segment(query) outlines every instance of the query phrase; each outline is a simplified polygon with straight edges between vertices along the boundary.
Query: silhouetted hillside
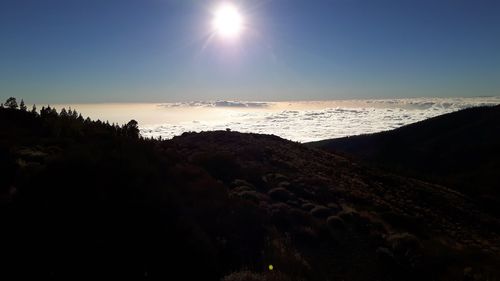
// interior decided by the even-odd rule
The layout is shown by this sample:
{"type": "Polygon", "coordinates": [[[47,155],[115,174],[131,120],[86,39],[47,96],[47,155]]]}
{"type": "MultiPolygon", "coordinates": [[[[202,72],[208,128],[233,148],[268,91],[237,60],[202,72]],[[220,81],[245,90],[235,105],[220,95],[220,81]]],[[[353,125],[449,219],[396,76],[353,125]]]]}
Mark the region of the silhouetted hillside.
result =
{"type": "Polygon", "coordinates": [[[54,113],[40,115],[20,110],[0,109],[0,167],[2,171],[0,182],[0,202],[2,225],[2,257],[4,261],[0,274],[3,280],[26,277],[72,279],[76,277],[181,280],[456,280],[499,280],[500,222],[495,218],[483,213],[466,197],[443,187],[362,167],[341,156],[308,147],[273,136],[221,131],[185,134],[168,141],[142,139],[136,135],[136,122],[120,127],[54,113]]]}
{"type": "Polygon", "coordinates": [[[347,154],[396,172],[438,183],[465,193],[482,203],[491,211],[500,215],[500,106],[471,108],[433,118],[406,126],[390,131],[367,135],[356,136],[317,142],[308,144],[312,147],[322,148],[332,152],[347,154]]]}

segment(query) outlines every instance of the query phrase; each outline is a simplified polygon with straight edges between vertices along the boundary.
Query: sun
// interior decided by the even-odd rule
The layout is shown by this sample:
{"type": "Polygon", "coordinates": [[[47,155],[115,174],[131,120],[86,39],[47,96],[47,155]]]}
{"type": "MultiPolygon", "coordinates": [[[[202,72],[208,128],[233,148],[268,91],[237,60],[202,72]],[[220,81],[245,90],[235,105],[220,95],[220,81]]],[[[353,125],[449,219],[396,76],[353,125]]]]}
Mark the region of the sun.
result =
{"type": "Polygon", "coordinates": [[[243,30],[244,21],[242,16],[236,6],[227,3],[218,7],[215,12],[213,22],[212,22],[215,33],[224,38],[235,38],[239,36],[243,30]]]}

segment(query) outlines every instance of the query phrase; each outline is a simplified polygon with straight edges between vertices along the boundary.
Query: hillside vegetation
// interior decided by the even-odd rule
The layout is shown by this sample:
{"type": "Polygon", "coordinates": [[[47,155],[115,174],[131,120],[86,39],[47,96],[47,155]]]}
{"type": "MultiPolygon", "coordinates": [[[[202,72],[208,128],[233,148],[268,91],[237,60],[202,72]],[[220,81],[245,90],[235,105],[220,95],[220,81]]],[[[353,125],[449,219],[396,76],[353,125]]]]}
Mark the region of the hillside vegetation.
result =
{"type": "Polygon", "coordinates": [[[28,277],[69,278],[112,278],[245,281],[258,280],[500,280],[500,222],[496,218],[484,213],[466,196],[441,186],[363,166],[343,157],[274,136],[221,131],[184,134],[169,141],[144,139],[137,135],[137,122],[121,126],[83,119],[73,113],[67,116],[45,108],[42,114],[3,107],[0,111],[0,170],[0,202],[2,225],[2,257],[4,261],[0,274],[5,279],[28,277]]]}
{"type": "Polygon", "coordinates": [[[307,144],[311,147],[321,148],[331,152],[338,153],[361,160],[370,165],[376,165],[387,170],[440,184],[464,193],[478,201],[487,210],[500,216],[500,106],[471,108],[448,114],[443,115],[385,132],[322,141],[307,144]]]}

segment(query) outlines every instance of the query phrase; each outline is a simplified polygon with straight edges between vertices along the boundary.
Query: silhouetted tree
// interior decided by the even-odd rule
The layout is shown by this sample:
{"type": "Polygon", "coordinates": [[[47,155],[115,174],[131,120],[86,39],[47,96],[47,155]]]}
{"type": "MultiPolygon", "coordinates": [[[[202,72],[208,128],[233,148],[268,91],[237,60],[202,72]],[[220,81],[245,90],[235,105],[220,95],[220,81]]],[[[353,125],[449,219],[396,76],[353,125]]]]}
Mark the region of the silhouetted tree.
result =
{"type": "Polygon", "coordinates": [[[4,107],[3,103],[0,103],[0,108],[4,108],[4,107]]]}
{"type": "MultiPolygon", "coordinates": [[[[66,118],[69,116],[68,113],[65,108],[62,108],[60,114],[61,117],[66,118]]],[[[70,110],[71,112],[71,109],[70,110]]]]}
{"type": "Polygon", "coordinates": [[[45,109],[45,115],[48,116],[49,116],[52,111],[52,109],[49,104],[45,109]]]}
{"type": "Polygon", "coordinates": [[[31,111],[32,114],[38,115],[36,106],[34,103],[31,111]]]}
{"type": "Polygon", "coordinates": [[[21,99],[20,106],[20,110],[23,111],[27,111],[27,106],[25,104],[23,99],[21,99]]]}
{"type": "Polygon", "coordinates": [[[18,108],[18,104],[17,103],[16,98],[12,97],[10,97],[6,100],[5,105],[6,107],[12,109],[16,109],[18,108]]]}
{"type": "Polygon", "coordinates": [[[55,108],[51,108],[49,104],[46,108],[44,107],[43,106],[40,112],[40,115],[45,118],[46,117],[57,117],[58,115],[58,114],[55,108]]]}
{"type": "Polygon", "coordinates": [[[48,114],[49,109],[48,109],[44,106],[42,106],[42,108],[40,112],[41,117],[46,117],[48,114]]]}
{"type": "Polygon", "coordinates": [[[128,122],[124,127],[126,135],[130,137],[137,138],[139,137],[139,133],[138,122],[134,120],[132,120],[128,122]]]}

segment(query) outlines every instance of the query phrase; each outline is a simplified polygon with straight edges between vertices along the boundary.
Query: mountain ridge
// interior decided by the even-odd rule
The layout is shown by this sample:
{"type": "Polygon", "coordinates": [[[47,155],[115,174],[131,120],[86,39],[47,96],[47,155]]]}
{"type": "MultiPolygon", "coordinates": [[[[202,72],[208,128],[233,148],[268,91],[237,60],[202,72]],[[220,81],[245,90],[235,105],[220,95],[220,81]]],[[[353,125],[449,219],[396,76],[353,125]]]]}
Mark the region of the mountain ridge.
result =
{"type": "Polygon", "coordinates": [[[492,212],[500,214],[499,204],[500,200],[500,176],[497,172],[500,168],[499,156],[500,158],[500,106],[487,106],[471,108],[439,116],[389,131],[366,135],[355,136],[309,143],[310,147],[315,147],[342,154],[391,171],[413,177],[424,179],[444,185],[467,194],[486,206],[492,212]]]}

